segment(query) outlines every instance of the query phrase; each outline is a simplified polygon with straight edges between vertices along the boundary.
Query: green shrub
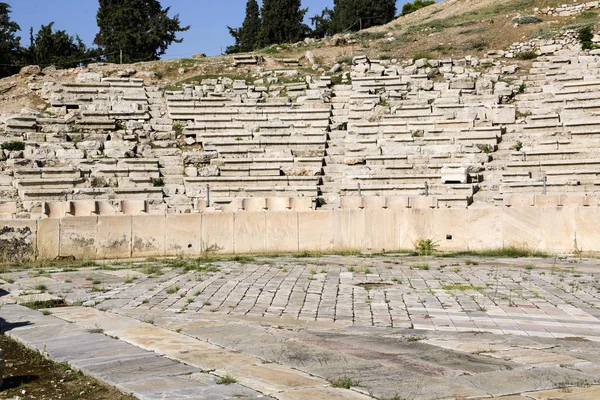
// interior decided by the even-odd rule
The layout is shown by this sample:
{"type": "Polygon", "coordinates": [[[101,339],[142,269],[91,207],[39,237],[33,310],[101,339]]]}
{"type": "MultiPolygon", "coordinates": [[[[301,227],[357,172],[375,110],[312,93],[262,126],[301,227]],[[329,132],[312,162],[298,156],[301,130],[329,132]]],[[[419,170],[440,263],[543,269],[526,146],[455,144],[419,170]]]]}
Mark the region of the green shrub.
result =
{"type": "Polygon", "coordinates": [[[528,24],[538,23],[543,21],[542,19],[536,16],[530,15],[520,15],[512,19],[513,22],[521,25],[528,24]]]}
{"type": "Polygon", "coordinates": [[[437,251],[438,245],[434,240],[430,239],[419,239],[415,245],[415,249],[418,254],[421,255],[430,255],[437,251]]]}
{"type": "Polygon", "coordinates": [[[537,58],[538,56],[536,52],[532,50],[527,51],[523,52],[522,52],[515,55],[515,58],[523,60],[531,60],[537,58]]]}
{"type": "Polygon", "coordinates": [[[594,34],[591,26],[584,26],[579,29],[578,32],[579,39],[583,50],[587,50],[592,49],[593,45],[592,39],[593,39],[594,34]]]}
{"type": "Polygon", "coordinates": [[[352,56],[341,56],[337,61],[337,63],[342,64],[352,64],[353,58],[352,56]]]}
{"type": "Polygon", "coordinates": [[[329,381],[332,387],[337,388],[349,389],[353,386],[360,386],[360,382],[355,381],[348,377],[344,377],[329,381]]]}
{"type": "Polygon", "coordinates": [[[466,50],[472,50],[481,51],[485,50],[488,45],[488,42],[484,40],[473,40],[475,41],[471,41],[463,48],[466,50]]]}
{"type": "Polygon", "coordinates": [[[598,16],[597,13],[596,13],[592,11],[585,11],[583,12],[576,17],[579,19],[592,19],[597,17],[598,16]]]}
{"type": "Polygon", "coordinates": [[[8,141],[10,142],[6,142],[2,143],[1,147],[3,150],[12,151],[23,151],[25,148],[25,143],[21,141],[8,141]]]}
{"type": "Polygon", "coordinates": [[[173,130],[177,138],[183,134],[184,126],[183,124],[179,122],[175,122],[172,127],[173,130]]]}
{"type": "Polygon", "coordinates": [[[402,8],[401,16],[407,15],[418,10],[419,9],[435,4],[435,0],[416,0],[412,3],[406,3],[402,8]]]}
{"type": "Polygon", "coordinates": [[[153,187],[164,187],[165,184],[163,179],[161,178],[154,178],[153,177],[152,182],[153,187]]]}

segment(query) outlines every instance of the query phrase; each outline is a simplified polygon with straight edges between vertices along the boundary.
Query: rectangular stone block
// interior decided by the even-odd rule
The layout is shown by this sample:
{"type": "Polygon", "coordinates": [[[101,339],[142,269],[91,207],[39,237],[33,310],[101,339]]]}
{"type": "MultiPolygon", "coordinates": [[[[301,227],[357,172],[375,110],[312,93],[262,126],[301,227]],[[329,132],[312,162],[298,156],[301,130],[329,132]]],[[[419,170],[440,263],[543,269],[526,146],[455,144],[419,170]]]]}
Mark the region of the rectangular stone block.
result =
{"type": "Polygon", "coordinates": [[[597,252],[600,251],[600,208],[592,207],[581,207],[576,210],[575,217],[575,224],[576,228],[575,237],[575,242],[573,247],[577,247],[577,250],[586,252],[591,251],[597,252]]]}
{"type": "Polygon", "coordinates": [[[163,256],[165,253],[165,235],[166,215],[134,215],[132,219],[132,257],[142,257],[163,256]]]}
{"type": "Polygon", "coordinates": [[[364,236],[365,250],[370,251],[392,251],[398,249],[398,241],[397,237],[398,231],[396,224],[396,212],[392,209],[378,209],[374,210],[364,210],[365,238],[364,236]]]}
{"type": "Polygon", "coordinates": [[[438,245],[438,249],[444,251],[450,251],[463,250],[467,248],[467,241],[468,209],[459,209],[441,208],[431,210],[433,223],[433,232],[432,237],[434,241],[438,245]]]}
{"type": "Polygon", "coordinates": [[[62,218],[60,224],[60,248],[59,252],[61,257],[67,257],[72,256],[78,259],[91,259],[95,258],[97,250],[97,234],[98,216],[89,216],[87,217],[74,217],[62,218]]]}
{"type": "Polygon", "coordinates": [[[570,252],[574,251],[576,225],[575,218],[577,209],[564,207],[545,207],[540,209],[540,244],[541,248],[551,253],[562,252],[566,251],[570,252]]]}
{"type": "Polygon", "coordinates": [[[266,228],[265,212],[239,212],[234,215],[235,230],[234,249],[235,254],[245,253],[262,252],[266,252],[266,240],[265,236],[266,228]]]}
{"type": "Polygon", "coordinates": [[[513,246],[527,248],[536,250],[540,248],[541,239],[540,230],[540,209],[535,207],[506,207],[502,209],[503,213],[502,218],[502,225],[503,247],[513,246]]]}
{"type": "Polygon", "coordinates": [[[330,251],[334,249],[333,224],[333,213],[330,211],[304,211],[298,213],[299,248],[299,251],[330,251]]]}
{"type": "Polygon", "coordinates": [[[468,250],[476,251],[480,250],[501,248],[503,243],[502,238],[502,208],[483,208],[481,209],[468,209],[468,237],[467,242],[468,250]]]}
{"type": "Polygon", "coordinates": [[[52,260],[59,256],[60,230],[60,219],[50,218],[52,219],[41,219],[37,221],[37,258],[43,260],[52,260]]]}
{"type": "Polygon", "coordinates": [[[234,253],[234,213],[218,212],[214,213],[203,213],[201,221],[201,246],[202,252],[214,252],[230,254],[234,253]]]}
{"type": "Polygon", "coordinates": [[[191,255],[198,256],[202,253],[201,240],[201,226],[202,218],[201,214],[167,214],[166,219],[166,255],[170,256],[191,255]]]}
{"type": "Polygon", "coordinates": [[[299,248],[298,243],[299,236],[298,227],[298,212],[268,212],[266,215],[266,228],[265,232],[266,240],[266,252],[298,252],[299,248]]]}
{"type": "Polygon", "coordinates": [[[398,228],[398,242],[399,249],[410,250],[414,250],[418,241],[422,239],[433,239],[433,216],[432,209],[428,208],[424,209],[418,209],[412,208],[410,209],[402,209],[396,210],[396,225],[398,228]]]}
{"type": "Polygon", "coordinates": [[[97,251],[97,258],[127,258],[131,257],[132,231],[132,216],[124,215],[116,215],[112,216],[98,216],[97,251]]]}
{"type": "Polygon", "coordinates": [[[365,214],[364,210],[333,210],[334,244],[335,250],[363,250],[365,247],[365,214]]]}

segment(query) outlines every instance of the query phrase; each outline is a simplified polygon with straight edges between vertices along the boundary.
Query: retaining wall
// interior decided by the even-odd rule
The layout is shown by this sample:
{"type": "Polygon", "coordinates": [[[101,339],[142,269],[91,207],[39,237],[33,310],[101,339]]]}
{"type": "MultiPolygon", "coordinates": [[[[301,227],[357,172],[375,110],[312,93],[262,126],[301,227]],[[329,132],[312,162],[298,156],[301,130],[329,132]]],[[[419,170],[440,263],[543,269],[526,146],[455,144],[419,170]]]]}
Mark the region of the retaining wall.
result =
{"type": "Polygon", "coordinates": [[[516,246],[553,252],[600,251],[600,207],[521,207],[506,207],[455,209],[375,209],[266,212],[211,212],[191,214],[91,216],[33,220],[1,220],[0,247],[13,248],[16,242],[21,250],[26,248],[29,255],[41,259],[53,259],[57,257],[96,258],[119,258],[161,256],[197,256],[207,251],[230,254],[279,252],[359,250],[368,251],[389,251],[414,248],[414,243],[423,238],[436,240],[440,250],[480,250],[516,246]]]}

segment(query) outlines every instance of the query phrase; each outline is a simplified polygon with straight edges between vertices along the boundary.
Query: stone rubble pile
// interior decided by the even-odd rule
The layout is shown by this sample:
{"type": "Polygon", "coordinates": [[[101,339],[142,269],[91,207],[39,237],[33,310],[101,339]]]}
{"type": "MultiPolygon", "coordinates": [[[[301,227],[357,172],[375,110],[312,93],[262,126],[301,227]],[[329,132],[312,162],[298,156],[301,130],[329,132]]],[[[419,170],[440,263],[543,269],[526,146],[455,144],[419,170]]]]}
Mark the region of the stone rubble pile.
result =
{"type": "Polygon", "coordinates": [[[589,1],[589,2],[569,4],[563,4],[559,7],[555,7],[535,8],[535,13],[543,15],[553,15],[562,17],[566,17],[576,15],[588,10],[600,7],[600,1],[589,1]]]}

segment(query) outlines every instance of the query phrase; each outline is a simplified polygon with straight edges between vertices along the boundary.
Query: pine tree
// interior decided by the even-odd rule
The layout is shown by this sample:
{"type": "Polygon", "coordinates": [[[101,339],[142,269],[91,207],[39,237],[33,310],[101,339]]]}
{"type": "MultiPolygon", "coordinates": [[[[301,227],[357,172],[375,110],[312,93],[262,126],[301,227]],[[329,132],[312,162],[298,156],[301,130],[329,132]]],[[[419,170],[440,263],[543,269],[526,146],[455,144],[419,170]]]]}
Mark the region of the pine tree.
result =
{"type": "Polygon", "coordinates": [[[36,64],[43,66],[50,65],[67,68],[77,66],[82,60],[86,60],[97,55],[98,51],[93,49],[88,50],[82,40],[77,36],[74,37],[69,35],[63,30],[53,31],[54,21],[49,24],[42,26],[34,37],[33,30],[30,31],[31,43],[27,53],[29,63],[36,64]]]}
{"type": "Polygon", "coordinates": [[[171,18],[168,14],[170,7],[163,9],[158,0],[99,0],[99,9],[97,15],[97,23],[100,31],[96,36],[94,43],[101,47],[106,55],[109,62],[117,62],[119,58],[119,52],[123,50],[123,62],[131,62],[153,60],[157,60],[173,42],[181,43],[183,39],[177,39],[177,33],[187,31],[190,27],[182,27],[178,15],[171,18]]]}
{"type": "Polygon", "coordinates": [[[273,44],[286,43],[292,43],[302,40],[310,31],[309,27],[302,22],[308,9],[301,9],[301,0],[263,0],[261,13],[262,17],[262,24],[260,32],[260,46],[268,46],[273,44]]]}
{"type": "Polygon", "coordinates": [[[237,28],[228,27],[230,35],[234,38],[235,42],[234,46],[229,46],[226,51],[228,54],[240,52],[248,52],[253,50],[257,47],[259,34],[261,25],[259,6],[256,0],[248,0],[246,7],[246,11],[245,18],[241,27],[237,28]]]}
{"type": "Polygon", "coordinates": [[[331,19],[331,31],[336,33],[348,30],[356,31],[374,26],[386,24],[394,19],[396,14],[396,0],[334,0],[334,7],[331,19]]]}
{"type": "Polygon", "coordinates": [[[0,1],[0,77],[8,76],[19,72],[20,68],[17,64],[21,61],[21,53],[20,38],[14,34],[21,29],[18,24],[10,20],[10,6],[6,3],[0,1]]]}

